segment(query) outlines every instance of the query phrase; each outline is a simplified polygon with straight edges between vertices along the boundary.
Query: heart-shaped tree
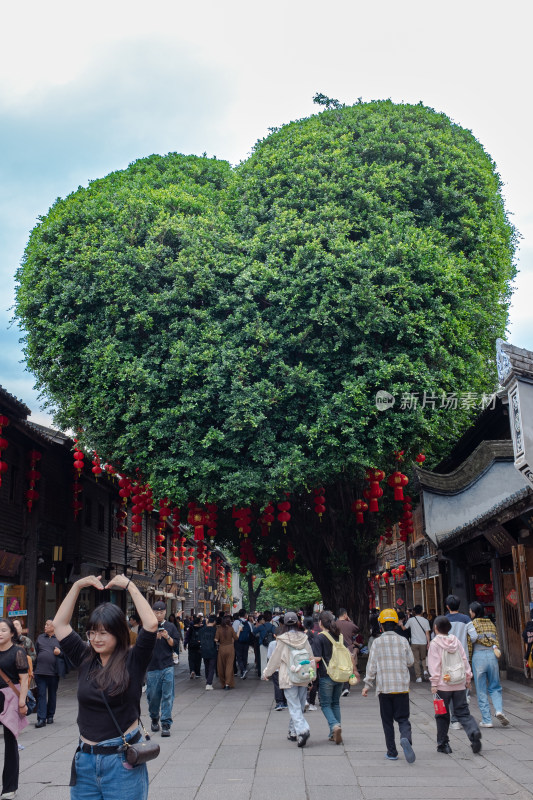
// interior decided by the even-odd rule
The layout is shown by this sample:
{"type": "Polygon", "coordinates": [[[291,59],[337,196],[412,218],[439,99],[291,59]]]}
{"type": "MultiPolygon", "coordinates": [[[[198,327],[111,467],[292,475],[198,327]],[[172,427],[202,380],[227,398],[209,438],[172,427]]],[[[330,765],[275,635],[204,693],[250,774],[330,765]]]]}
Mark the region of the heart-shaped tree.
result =
{"type": "MultiPolygon", "coordinates": [[[[288,492],[291,505],[287,536],[275,523],[259,551],[271,559],[288,535],[296,557],[312,571],[327,605],[364,613],[366,571],[384,516],[376,514],[357,527],[350,506],[360,495],[367,467],[395,471],[394,451],[404,450],[406,461],[423,448],[433,464],[473,417],[472,399],[494,390],[494,343],[506,326],[515,237],[505,213],[495,166],[473,135],[429,108],[385,101],[334,109],[286,125],[257,144],[251,157],[234,170],[225,161],[174,154],[145,158],[56,202],[32,232],[18,276],[17,314],[25,330],[26,359],[61,426],[83,430],[81,439],[130,476],[139,468],[158,494],[182,505],[187,500],[218,503],[221,536],[232,537],[231,505],[251,506],[254,520],[269,501],[281,502],[288,492]],[[379,389],[392,394],[396,403],[385,412],[375,404],[379,389]],[[448,403],[450,394],[469,393],[470,402],[448,403]],[[326,497],[320,517],[313,496],[326,497]]],[[[400,511],[385,483],[385,509],[394,522],[400,511]]]]}

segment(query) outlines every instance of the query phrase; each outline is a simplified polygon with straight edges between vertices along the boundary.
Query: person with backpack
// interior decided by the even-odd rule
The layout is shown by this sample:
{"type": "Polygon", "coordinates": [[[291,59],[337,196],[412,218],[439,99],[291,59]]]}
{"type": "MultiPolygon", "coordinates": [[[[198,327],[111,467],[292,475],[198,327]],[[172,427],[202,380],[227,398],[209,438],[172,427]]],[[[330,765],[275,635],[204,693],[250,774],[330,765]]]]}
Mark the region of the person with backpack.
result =
{"type": "Polygon", "coordinates": [[[248,654],[249,648],[252,643],[252,638],[253,634],[252,627],[247,618],[246,609],[241,609],[238,613],[238,618],[233,625],[234,630],[237,634],[237,640],[235,643],[235,652],[237,664],[242,679],[246,678],[248,671],[248,654]]]}
{"type": "MultiPolygon", "coordinates": [[[[470,617],[459,612],[460,600],[458,596],[451,594],[445,598],[445,605],[448,611],[445,616],[449,619],[451,626],[450,633],[457,637],[466,653],[468,652],[468,641],[473,642],[477,640],[478,635],[470,617]]],[[[461,724],[455,714],[452,699],[449,706],[450,718],[450,728],[457,730],[461,730],[461,724]]],[[[467,688],[467,700],[470,691],[467,688]]]]}
{"type": "Polygon", "coordinates": [[[276,646],[263,672],[263,679],[267,680],[274,672],[279,671],[279,688],[283,690],[290,714],[288,737],[289,741],[297,741],[298,747],[304,747],[309,739],[310,733],[309,725],[304,717],[304,710],[306,702],[308,683],[313,680],[315,673],[315,661],[305,632],[298,630],[298,618],[295,612],[286,612],[284,616],[284,631],[276,636],[276,646]]]}
{"type": "Polygon", "coordinates": [[[274,626],[272,623],[272,614],[270,611],[266,611],[258,617],[256,626],[254,627],[253,632],[259,645],[258,666],[258,675],[261,675],[261,663],[266,664],[268,658],[267,654],[270,643],[274,641],[274,626]]]}
{"type": "Polygon", "coordinates": [[[477,722],[470,713],[467,698],[467,690],[472,680],[472,671],[463,647],[457,636],[451,633],[452,625],[448,617],[440,616],[435,619],[434,628],[435,637],[431,640],[428,651],[428,665],[432,691],[434,698],[438,695],[444,701],[445,713],[435,715],[437,730],[437,752],[448,754],[452,752],[448,735],[450,723],[450,704],[452,700],[455,715],[468,736],[473,753],[479,753],[481,749],[481,734],[477,722]]]}
{"type": "Polygon", "coordinates": [[[370,651],[364,680],[365,686],[362,691],[363,697],[367,697],[369,689],[374,681],[379,700],[380,712],[387,748],[385,759],[395,761],[399,759],[395,741],[394,720],[398,723],[400,734],[400,744],[408,763],[413,763],[416,758],[412,745],[412,735],[409,717],[410,713],[409,691],[410,681],[409,667],[414,663],[414,655],[406,639],[397,633],[398,615],[394,609],[383,609],[378,618],[383,632],[374,642],[370,651]]]}
{"type": "Polygon", "coordinates": [[[496,717],[503,726],[509,726],[509,720],[503,712],[502,686],[500,680],[498,659],[500,654],[498,635],[495,625],[485,614],[484,606],[475,600],[469,605],[470,616],[477,634],[477,638],[473,645],[469,642],[469,648],[472,652],[471,660],[478,703],[482,718],[480,727],[493,728],[489,700],[489,696],[492,701],[496,717]]]}
{"type": "Polygon", "coordinates": [[[319,696],[322,711],[329,725],[329,739],[338,745],[342,743],[342,735],[340,701],[343,685],[352,675],[353,665],[350,653],[344,645],[343,638],[332,613],[325,610],[320,613],[319,617],[320,633],[314,637],[313,646],[313,652],[318,665],[319,683],[319,696]]]}

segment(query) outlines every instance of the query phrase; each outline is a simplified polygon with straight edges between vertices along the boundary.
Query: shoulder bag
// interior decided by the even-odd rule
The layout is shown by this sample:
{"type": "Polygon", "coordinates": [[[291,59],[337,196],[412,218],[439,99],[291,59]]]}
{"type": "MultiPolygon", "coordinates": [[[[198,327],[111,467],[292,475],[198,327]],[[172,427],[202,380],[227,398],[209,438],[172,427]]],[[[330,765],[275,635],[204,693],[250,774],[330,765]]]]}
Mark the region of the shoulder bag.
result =
{"type": "Polygon", "coordinates": [[[107,709],[123,741],[123,748],[125,752],[126,761],[132,766],[138,766],[156,758],[160,752],[160,745],[151,741],[150,737],[145,729],[141,719],[139,717],[139,722],[142,728],[146,741],[139,741],[133,744],[128,742],[117,721],[110,707],[104,692],[102,692],[103,699],[107,709]]]}
{"type": "MultiPolygon", "coordinates": [[[[28,689],[27,697],[26,700],[27,712],[26,716],[31,714],[35,712],[36,708],[36,700],[30,689],[28,689]]],[[[16,685],[12,682],[10,678],[0,669],[0,676],[4,681],[14,692],[20,698],[20,692],[16,685]]]]}

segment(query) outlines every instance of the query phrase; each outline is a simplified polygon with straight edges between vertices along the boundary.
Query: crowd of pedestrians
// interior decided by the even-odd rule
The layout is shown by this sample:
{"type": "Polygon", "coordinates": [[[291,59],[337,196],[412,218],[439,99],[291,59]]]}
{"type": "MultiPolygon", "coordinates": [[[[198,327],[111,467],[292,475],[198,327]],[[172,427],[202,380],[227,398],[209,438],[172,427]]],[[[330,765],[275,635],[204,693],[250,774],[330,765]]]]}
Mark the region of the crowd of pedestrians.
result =
{"type": "MultiPolygon", "coordinates": [[[[149,743],[140,719],[140,697],[146,691],[152,734],[171,736],[176,668],[182,648],[187,654],[190,680],[204,680],[206,691],[235,689],[237,678],[244,681],[253,669],[257,676],[273,682],[274,710],[288,713],[287,739],[305,748],[312,734],[306,714],[320,709],[326,723],[325,736],[336,745],[343,744],[341,702],[362,679],[357,666],[360,654],[368,654],[362,696],[367,697],[371,688],[376,690],[388,761],[398,760],[394,725],[399,727],[399,744],[408,763],[415,763],[409,697],[412,668],[415,683],[429,682],[435,708],[437,752],[451,754],[449,728],[464,729],[474,754],[481,751],[482,728],[493,727],[493,716],[503,727],[510,724],[503,707],[498,661],[500,654],[497,630],[480,603],[471,603],[467,614],[461,613],[459,599],[452,594],[445,599],[446,613],[429,619],[417,605],[407,614],[391,609],[370,611],[368,647],[345,609],[306,616],[297,612],[249,614],[242,608],[236,614],[168,616],[165,602],[158,601],[151,607],[127,577],[118,575],[104,587],[99,577],[90,576],[76,581],[55,616],[33,644],[18,621],[0,619],[0,719],[4,728],[4,764],[1,800],[12,800],[18,788],[19,754],[16,737],[28,723],[29,688],[37,695],[36,729],[54,723],[59,680],[73,667],[78,670],[79,740],[71,768],[71,800],[86,798],[112,800],[118,780],[123,800],[145,800],[148,789],[148,776],[144,760],[130,764],[127,756],[137,743],[149,743]],[[135,608],[128,620],[116,605],[104,602],[91,613],[85,641],[69,626],[80,591],[90,586],[98,590],[112,588],[129,592],[135,608]],[[470,710],[470,687],[473,680],[482,721],[477,722],[470,710]]],[[[523,634],[528,665],[533,649],[533,614],[523,634]]]]}

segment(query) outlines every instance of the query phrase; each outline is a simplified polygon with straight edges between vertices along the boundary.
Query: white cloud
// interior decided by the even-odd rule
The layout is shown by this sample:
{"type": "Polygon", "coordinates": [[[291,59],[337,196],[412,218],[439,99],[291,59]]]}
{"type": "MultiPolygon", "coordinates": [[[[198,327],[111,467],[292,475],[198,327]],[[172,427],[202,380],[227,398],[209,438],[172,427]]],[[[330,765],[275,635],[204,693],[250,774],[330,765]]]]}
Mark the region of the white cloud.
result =
{"type": "MultiPolygon", "coordinates": [[[[521,0],[430,3],[425,0],[366,2],[359,0],[333,0],[327,5],[317,0],[272,0],[267,5],[238,0],[187,3],[176,0],[155,0],[149,5],[138,0],[93,0],[90,5],[63,0],[4,4],[0,12],[0,264],[5,307],[11,302],[12,276],[37,215],[46,211],[55,198],[153,151],[203,152],[238,163],[270,127],[315,112],[310,98],[318,90],[347,102],[388,97],[396,101],[424,102],[471,129],[494,158],[501,173],[507,205],[523,237],[510,329],[512,341],[533,349],[533,325],[529,320],[529,300],[533,287],[533,216],[530,212],[530,190],[533,180],[530,146],[531,111],[529,101],[531,5],[521,0]]],[[[12,350],[17,357],[0,361],[2,384],[20,355],[16,330],[1,334],[4,352],[12,350]]],[[[28,396],[34,399],[29,375],[22,377],[28,396]]],[[[0,326],[11,316],[5,311],[0,326]]]]}

